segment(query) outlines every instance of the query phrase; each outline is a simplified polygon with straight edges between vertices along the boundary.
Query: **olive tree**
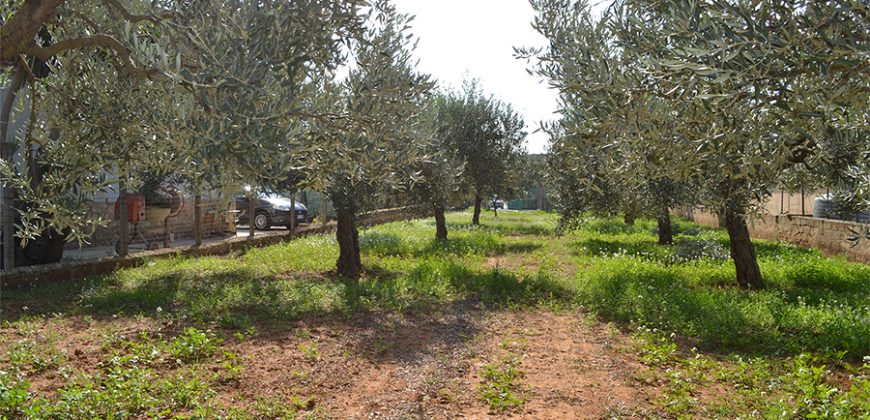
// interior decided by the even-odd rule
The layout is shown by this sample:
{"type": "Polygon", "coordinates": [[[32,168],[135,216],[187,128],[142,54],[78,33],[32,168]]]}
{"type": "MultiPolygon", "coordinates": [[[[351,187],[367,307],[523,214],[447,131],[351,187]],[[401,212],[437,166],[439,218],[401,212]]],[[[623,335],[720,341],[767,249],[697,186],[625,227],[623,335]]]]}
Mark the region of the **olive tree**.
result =
{"type": "Polygon", "coordinates": [[[464,164],[460,157],[452,151],[447,143],[447,139],[438,135],[439,117],[445,115],[440,111],[447,102],[447,97],[443,94],[438,94],[426,115],[427,125],[424,132],[427,140],[424,142],[425,158],[419,162],[421,181],[410,186],[410,198],[416,202],[421,202],[433,212],[436,226],[436,240],[447,240],[448,234],[445,212],[450,207],[459,204],[462,198],[464,164]]]}
{"type": "MultiPolygon", "coordinates": [[[[745,219],[758,210],[782,172],[795,165],[816,168],[826,163],[833,145],[845,145],[859,157],[866,156],[867,111],[867,7],[859,3],[795,1],[750,2],[702,2],[619,0],[587,33],[601,38],[595,48],[609,47],[623,57],[622,64],[638,79],[627,84],[618,76],[626,72],[624,67],[608,69],[615,78],[599,99],[585,93],[602,85],[587,86],[577,75],[589,62],[590,49],[567,50],[566,54],[553,56],[557,67],[571,70],[551,77],[566,95],[584,95],[587,100],[580,107],[593,107],[624,96],[631,98],[649,96],[668,102],[676,123],[670,129],[676,139],[693,147],[678,147],[671,161],[670,174],[678,180],[691,179],[701,180],[700,203],[724,216],[739,286],[756,289],[764,286],[745,219]]],[[[538,28],[558,50],[578,16],[589,22],[588,3],[543,0],[531,2],[539,13],[538,28]]],[[[620,141],[647,143],[649,139],[627,136],[620,141]]],[[[839,169],[861,167],[859,161],[839,169]]],[[[648,162],[633,167],[644,169],[648,162]]]]}
{"type": "Polygon", "coordinates": [[[453,151],[464,164],[464,177],[473,192],[474,202],[473,224],[478,224],[483,199],[495,195],[510,195],[516,183],[512,178],[518,174],[514,169],[520,167],[525,153],[523,143],[526,136],[524,129],[525,125],[520,115],[510,105],[490,96],[486,96],[475,82],[467,82],[461,92],[449,92],[439,103],[436,119],[437,123],[437,135],[449,149],[453,151]]]}
{"type": "Polygon", "coordinates": [[[547,127],[553,141],[549,159],[558,196],[557,202],[563,216],[563,225],[569,224],[583,212],[589,210],[609,215],[621,211],[627,224],[633,224],[634,218],[642,215],[654,217],[658,222],[659,243],[665,245],[673,242],[669,209],[691,199],[691,174],[676,172],[670,161],[690,147],[690,143],[673,128],[677,113],[672,103],[643,92],[642,76],[622,51],[614,46],[606,18],[596,22],[584,4],[542,2],[535,5],[541,13],[534,25],[551,41],[547,49],[520,49],[520,56],[537,60],[532,70],[546,78],[560,91],[561,119],[547,127]]]}
{"type": "MultiPolygon", "coordinates": [[[[207,171],[218,172],[222,183],[249,184],[265,186],[285,180],[301,150],[290,147],[289,139],[297,135],[307,118],[318,118],[302,108],[313,92],[313,79],[343,63],[342,45],[360,33],[363,1],[329,1],[307,0],[290,2],[202,1],[120,2],[116,0],[73,2],[57,0],[28,0],[5,7],[0,35],[3,95],[2,131],[3,197],[8,200],[16,188],[28,185],[27,173],[13,162],[13,150],[21,150],[43,119],[60,109],[69,115],[48,119],[48,125],[40,130],[67,139],[78,138],[77,130],[108,134],[126,123],[115,124],[123,112],[134,113],[142,126],[162,129],[147,136],[128,135],[104,139],[114,141],[117,150],[135,150],[144,144],[146,154],[137,155],[137,164],[150,172],[163,171],[171,161],[199,180],[207,171]],[[24,103],[20,90],[28,80],[40,103],[32,102],[35,116],[24,130],[8,133],[9,122],[24,103]],[[98,89],[103,97],[140,105],[117,110],[108,101],[97,102],[103,107],[80,110],[75,98],[87,94],[76,89],[98,89]],[[55,124],[62,119],[73,119],[91,114],[110,116],[79,124],[55,124]],[[167,95],[144,95],[158,85],[167,95]],[[57,88],[62,80],[76,95],[57,88]]],[[[55,179],[51,188],[29,188],[27,212],[20,215],[29,221],[15,234],[29,238],[39,234],[32,215],[40,215],[43,224],[69,229],[73,235],[83,232],[96,220],[64,209],[81,208],[82,202],[57,191],[80,191],[79,199],[122,178],[115,164],[103,154],[60,153],[58,148],[43,148],[42,161],[82,170],[82,176],[55,179]],[[75,161],[89,160],[77,168],[75,161]]],[[[4,211],[4,250],[10,251],[12,212],[4,211]]]]}
{"type": "Polygon", "coordinates": [[[425,156],[425,112],[433,85],[428,75],[416,71],[414,67],[412,36],[408,30],[411,17],[397,12],[386,0],[374,3],[366,31],[353,45],[352,53],[356,63],[341,84],[322,83],[316,107],[331,118],[311,119],[307,127],[309,135],[298,140],[306,144],[316,144],[316,148],[308,149],[308,161],[316,168],[312,173],[312,182],[323,186],[335,207],[337,218],[336,237],[340,250],[336,268],[339,275],[351,279],[359,279],[362,270],[358,237],[358,216],[375,205],[373,198],[382,192],[402,189],[411,180],[420,179],[419,163],[425,156]]]}

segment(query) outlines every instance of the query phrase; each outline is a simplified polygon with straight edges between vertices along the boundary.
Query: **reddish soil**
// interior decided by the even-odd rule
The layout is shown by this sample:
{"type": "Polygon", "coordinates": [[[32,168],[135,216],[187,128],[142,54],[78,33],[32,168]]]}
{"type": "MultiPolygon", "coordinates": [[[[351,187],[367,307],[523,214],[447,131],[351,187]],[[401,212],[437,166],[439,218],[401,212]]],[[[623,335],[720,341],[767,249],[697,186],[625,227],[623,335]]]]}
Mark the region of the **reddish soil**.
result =
{"type": "MultiPolygon", "coordinates": [[[[239,354],[244,369],[238,382],[219,385],[217,399],[227,406],[248,405],[260,398],[309,399],[308,407],[332,418],[364,419],[437,418],[526,418],[531,419],[641,417],[649,410],[655,389],[636,379],[646,369],[632,357],[630,339],[607,324],[589,320],[586,314],[572,312],[489,310],[474,302],[460,302],[421,314],[356,314],[351,317],[313,317],[296,322],[261,326],[257,335],[243,341],[226,334],[224,349],[239,354]],[[504,413],[493,413],[478,396],[481,365],[506,359],[518,360],[525,405],[504,413]]],[[[103,347],[107,330],[132,338],[142,331],[170,336],[180,331],[178,326],[147,319],[113,319],[86,321],[78,316],[47,321],[39,331],[55,331],[58,347],[67,352],[68,366],[90,372],[108,355],[103,347]]],[[[63,381],[56,369],[31,377],[31,390],[42,396],[52,395],[63,381]]],[[[16,338],[9,330],[0,332],[0,347],[8,347],[16,338]]],[[[157,367],[158,372],[171,368],[157,367]]]]}
{"type": "Polygon", "coordinates": [[[636,378],[644,368],[628,353],[629,339],[606,324],[585,321],[586,316],[578,313],[555,314],[542,311],[488,311],[464,302],[439,313],[413,317],[369,316],[350,321],[308,320],[291,330],[279,329],[234,346],[233,350],[244,355],[246,368],[240,388],[240,397],[247,399],[266,394],[293,395],[313,398],[313,404],[336,418],[364,419],[437,418],[599,418],[609,415],[629,417],[642,414],[649,406],[650,395],[636,378]],[[504,413],[494,413],[476,395],[482,380],[478,375],[483,364],[505,358],[519,358],[526,403],[521,408],[504,413]],[[318,357],[307,356],[300,346],[310,346],[316,342],[318,357]]]}

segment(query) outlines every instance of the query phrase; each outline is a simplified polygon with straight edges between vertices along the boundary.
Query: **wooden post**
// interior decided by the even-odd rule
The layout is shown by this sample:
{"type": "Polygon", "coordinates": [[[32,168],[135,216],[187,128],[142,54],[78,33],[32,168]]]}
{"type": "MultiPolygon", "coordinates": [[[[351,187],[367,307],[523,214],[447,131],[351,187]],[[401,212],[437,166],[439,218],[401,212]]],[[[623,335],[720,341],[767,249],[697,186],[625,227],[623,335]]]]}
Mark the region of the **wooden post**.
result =
{"type": "Polygon", "coordinates": [[[119,236],[120,238],[117,250],[119,257],[124,257],[128,255],[128,244],[129,240],[128,223],[128,219],[127,192],[123,182],[119,182],[119,227],[119,236]]]}
{"type": "Polygon", "coordinates": [[[321,193],[321,207],[320,211],[322,224],[324,227],[327,225],[328,215],[328,197],[325,191],[321,193]]]}
{"type": "Polygon", "coordinates": [[[291,233],[295,231],[297,223],[296,204],[295,196],[295,192],[290,195],[291,207],[291,212],[290,229],[291,233]]]}
{"type": "Polygon", "coordinates": [[[806,210],[804,206],[804,202],[807,200],[804,197],[804,187],[805,186],[801,185],[801,216],[806,216],[807,214],[806,210]]]}
{"type": "Polygon", "coordinates": [[[781,214],[785,213],[785,190],[779,190],[779,214],[781,214]]]}
{"type": "Polygon", "coordinates": [[[196,193],[194,197],[194,223],[193,230],[194,232],[195,246],[198,247],[202,245],[202,212],[201,195],[198,186],[196,193]]]}
{"type": "Polygon", "coordinates": [[[255,201],[256,195],[252,187],[248,194],[248,210],[249,232],[248,241],[252,242],[255,235],[254,221],[256,209],[255,201]]]}

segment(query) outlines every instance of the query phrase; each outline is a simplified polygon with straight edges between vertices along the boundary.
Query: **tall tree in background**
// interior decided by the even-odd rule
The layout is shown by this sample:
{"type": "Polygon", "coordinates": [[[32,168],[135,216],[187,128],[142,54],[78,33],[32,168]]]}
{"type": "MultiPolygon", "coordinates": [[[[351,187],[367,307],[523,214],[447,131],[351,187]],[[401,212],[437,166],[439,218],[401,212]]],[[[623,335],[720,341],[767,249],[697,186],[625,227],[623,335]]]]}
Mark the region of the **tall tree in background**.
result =
{"type": "Polygon", "coordinates": [[[642,92],[642,76],[620,49],[614,47],[605,19],[596,22],[589,11],[563,3],[541,15],[535,25],[552,41],[547,50],[520,50],[521,56],[538,58],[534,70],[560,89],[561,120],[546,127],[553,141],[550,160],[564,226],[588,210],[607,215],[622,212],[629,226],[637,216],[653,216],[658,222],[659,244],[671,244],[673,240],[669,209],[690,199],[687,194],[690,174],[676,172],[672,160],[692,146],[674,128],[673,120],[677,115],[670,102],[642,92]]]}
{"type": "Polygon", "coordinates": [[[512,178],[517,176],[525,151],[523,145],[526,135],[524,122],[517,112],[508,104],[484,94],[473,81],[465,84],[462,92],[449,92],[439,105],[436,118],[437,124],[437,135],[444,141],[444,145],[454,151],[464,164],[465,178],[473,193],[474,205],[473,224],[479,224],[479,218],[483,200],[495,195],[507,196],[512,194],[515,183],[512,178]]]}
{"type": "Polygon", "coordinates": [[[411,188],[411,197],[416,202],[424,202],[434,214],[436,229],[436,240],[446,240],[448,236],[445,213],[448,208],[460,202],[462,193],[462,180],[464,165],[461,159],[450,148],[445,139],[437,134],[438,127],[441,122],[437,119],[439,115],[444,116],[440,111],[447,102],[447,97],[440,93],[431,105],[426,117],[429,124],[426,146],[426,159],[420,162],[421,182],[414,184],[411,188]]]}

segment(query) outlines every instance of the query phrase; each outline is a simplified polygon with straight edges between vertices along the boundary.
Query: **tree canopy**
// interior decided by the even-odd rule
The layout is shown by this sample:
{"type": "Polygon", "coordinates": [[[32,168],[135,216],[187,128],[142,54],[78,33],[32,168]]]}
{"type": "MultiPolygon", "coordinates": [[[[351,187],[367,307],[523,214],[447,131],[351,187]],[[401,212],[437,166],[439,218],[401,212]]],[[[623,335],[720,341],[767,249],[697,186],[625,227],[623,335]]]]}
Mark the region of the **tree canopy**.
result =
{"type": "MultiPolygon", "coordinates": [[[[596,20],[587,1],[532,0],[537,16],[534,27],[550,41],[547,48],[520,50],[521,56],[536,59],[533,70],[560,91],[563,117],[553,134],[554,170],[571,179],[580,194],[600,193],[605,201],[632,187],[627,181],[633,180],[661,196],[695,201],[723,216],[731,238],[731,250],[741,287],[763,287],[746,225],[746,216],[754,214],[791,167],[800,166],[840,181],[849,180],[849,173],[866,171],[868,86],[865,75],[868,67],[867,6],[855,3],[797,1],[749,2],[616,1],[596,20]],[[683,185],[696,192],[682,197],[670,189],[683,185]]],[[[573,198],[570,187],[562,192],[565,215],[576,214],[584,197],[573,198]]],[[[679,203],[672,199],[659,205],[671,207],[679,203]]]]}

